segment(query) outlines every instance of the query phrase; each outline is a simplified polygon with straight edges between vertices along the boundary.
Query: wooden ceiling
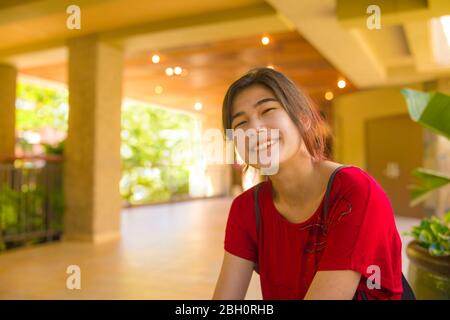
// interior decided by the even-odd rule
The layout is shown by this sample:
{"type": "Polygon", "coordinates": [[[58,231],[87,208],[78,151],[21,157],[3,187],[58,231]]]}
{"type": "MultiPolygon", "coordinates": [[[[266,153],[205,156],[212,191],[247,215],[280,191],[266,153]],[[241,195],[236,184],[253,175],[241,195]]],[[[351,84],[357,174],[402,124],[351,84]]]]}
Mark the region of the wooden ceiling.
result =
{"type": "Polygon", "coordinates": [[[200,0],[172,0],[166,1],[144,0],[21,0],[0,0],[0,52],[12,50],[13,52],[19,49],[38,47],[42,44],[56,42],[62,45],[69,38],[96,33],[109,32],[148,23],[157,23],[174,19],[178,20],[195,15],[208,14],[230,10],[240,10],[245,7],[265,4],[265,0],[244,0],[222,1],[200,0]],[[66,27],[67,14],[66,10],[71,5],[76,5],[80,7],[82,14],[82,28],[74,32],[66,27]]]}
{"type": "MultiPolygon", "coordinates": [[[[268,35],[271,41],[265,47],[261,42],[262,35],[237,39],[204,44],[192,47],[177,48],[155,52],[144,52],[126,57],[125,61],[124,82],[124,93],[126,97],[158,104],[170,107],[194,111],[194,103],[198,101],[203,104],[203,113],[216,114],[220,111],[223,97],[229,85],[251,68],[271,65],[276,69],[284,73],[308,92],[311,96],[321,107],[328,104],[324,97],[325,92],[332,91],[335,96],[355,90],[354,86],[346,79],[347,87],[343,89],[337,89],[337,81],[343,76],[329,63],[303,38],[296,31],[268,35]],[[179,76],[166,76],[165,68],[179,66],[185,71],[179,76]],[[156,65],[151,61],[151,57],[154,53],[158,54],[162,60],[156,65]],[[159,95],[155,91],[155,86],[161,86],[163,90],[159,95]]],[[[19,70],[23,74],[66,83],[67,75],[66,64],[56,64],[19,70]]]]}

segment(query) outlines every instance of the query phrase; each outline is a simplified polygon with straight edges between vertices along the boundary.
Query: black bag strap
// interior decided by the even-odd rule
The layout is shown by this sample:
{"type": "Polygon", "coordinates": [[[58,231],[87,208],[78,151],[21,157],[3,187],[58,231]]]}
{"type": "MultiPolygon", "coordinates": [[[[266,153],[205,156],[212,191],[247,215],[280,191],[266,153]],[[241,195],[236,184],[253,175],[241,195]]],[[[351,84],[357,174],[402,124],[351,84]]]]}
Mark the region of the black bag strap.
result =
{"type": "MultiPolygon", "coordinates": [[[[258,201],[258,195],[260,187],[263,182],[261,182],[255,186],[254,193],[254,205],[256,221],[256,226],[257,242],[259,238],[260,228],[260,209],[258,201]]],[[[258,263],[255,263],[254,268],[254,269],[259,275],[259,267],[258,263]]]]}
{"type": "Polygon", "coordinates": [[[329,180],[327,184],[327,189],[326,189],[324,202],[322,215],[323,219],[325,222],[328,214],[329,204],[329,199],[331,192],[334,179],[337,172],[343,168],[347,167],[345,165],[341,165],[343,166],[340,166],[335,169],[334,170],[330,176],[329,180]]]}
{"type": "MultiPolygon", "coordinates": [[[[336,168],[332,173],[327,184],[325,195],[322,215],[325,222],[328,213],[329,203],[329,198],[331,193],[333,181],[336,174],[339,170],[347,166],[343,165],[336,168]]],[[[261,182],[255,186],[254,191],[254,204],[256,223],[256,227],[257,239],[259,239],[260,227],[260,218],[261,220],[260,208],[258,200],[258,196],[261,185],[265,182],[261,182]]],[[[408,282],[403,273],[402,274],[402,283],[403,291],[402,295],[401,300],[416,300],[415,296],[408,282]]],[[[259,266],[257,262],[254,267],[255,271],[259,274],[259,266]]],[[[362,296],[363,300],[367,300],[366,295],[362,291],[362,296]]]]}
{"type": "Polygon", "coordinates": [[[257,239],[259,239],[260,223],[260,209],[258,201],[258,195],[260,187],[263,182],[261,182],[255,186],[254,193],[254,204],[256,220],[256,225],[257,239]]]}

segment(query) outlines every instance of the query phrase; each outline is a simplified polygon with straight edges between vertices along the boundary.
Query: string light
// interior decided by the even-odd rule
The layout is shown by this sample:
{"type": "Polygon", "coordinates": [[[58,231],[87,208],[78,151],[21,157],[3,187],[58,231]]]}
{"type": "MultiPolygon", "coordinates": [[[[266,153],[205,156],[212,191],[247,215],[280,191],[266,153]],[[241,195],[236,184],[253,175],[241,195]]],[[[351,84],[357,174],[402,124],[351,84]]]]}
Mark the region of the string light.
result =
{"type": "Polygon", "coordinates": [[[337,86],[341,89],[345,88],[346,86],[346,81],[342,79],[338,81],[337,86]]]}
{"type": "Polygon", "coordinates": [[[163,87],[159,85],[157,85],[154,90],[156,94],[161,94],[163,91],[163,87]]]}
{"type": "Polygon", "coordinates": [[[167,76],[171,76],[175,73],[174,72],[173,68],[169,67],[167,68],[166,68],[165,72],[167,76]]]}
{"type": "Polygon", "coordinates": [[[160,56],[156,54],[154,54],[151,59],[153,63],[157,64],[158,63],[160,62],[160,56]]]}
{"type": "Polygon", "coordinates": [[[329,91],[328,90],[325,94],[325,99],[329,101],[331,101],[334,97],[334,96],[333,92],[329,91]]]}
{"type": "Polygon", "coordinates": [[[194,108],[197,112],[198,111],[202,110],[203,106],[201,102],[197,102],[194,104],[194,108]]]}
{"type": "Polygon", "coordinates": [[[267,36],[263,36],[261,39],[261,43],[264,45],[268,45],[270,42],[270,38],[267,36]]]}
{"type": "Polygon", "coordinates": [[[177,65],[174,69],[174,73],[177,75],[180,75],[182,72],[182,68],[178,66],[177,65]]]}

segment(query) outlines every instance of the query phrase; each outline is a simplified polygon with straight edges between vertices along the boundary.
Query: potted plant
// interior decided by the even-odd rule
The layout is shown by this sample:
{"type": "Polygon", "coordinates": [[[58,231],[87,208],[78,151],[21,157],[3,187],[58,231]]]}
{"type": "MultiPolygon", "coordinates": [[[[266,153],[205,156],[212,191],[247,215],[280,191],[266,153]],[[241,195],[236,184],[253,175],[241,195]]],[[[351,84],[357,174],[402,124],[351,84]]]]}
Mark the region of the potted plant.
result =
{"type": "MultiPolygon", "coordinates": [[[[442,220],[436,216],[423,219],[420,224],[404,234],[414,237],[413,241],[408,244],[407,252],[410,262],[408,273],[408,280],[415,294],[418,299],[450,299],[450,233],[449,229],[450,217],[450,210],[444,214],[442,220]]],[[[450,96],[437,92],[426,93],[409,89],[400,90],[406,99],[409,114],[413,120],[450,140],[450,96]]],[[[416,168],[413,173],[417,180],[417,184],[412,186],[411,205],[415,205],[425,200],[432,192],[449,184],[450,176],[431,170],[416,168]]]]}

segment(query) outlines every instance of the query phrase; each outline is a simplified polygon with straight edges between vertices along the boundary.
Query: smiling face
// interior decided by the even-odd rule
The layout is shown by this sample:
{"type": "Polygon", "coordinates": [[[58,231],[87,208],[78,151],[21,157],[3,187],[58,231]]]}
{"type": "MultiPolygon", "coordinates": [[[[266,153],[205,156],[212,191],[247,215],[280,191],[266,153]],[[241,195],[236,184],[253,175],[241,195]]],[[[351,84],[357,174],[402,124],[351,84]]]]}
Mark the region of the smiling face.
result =
{"type": "Polygon", "coordinates": [[[326,145],[330,132],[329,128],[309,96],[291,80],[282,73],[276,70],[268,68],[256,68],[249,71],[230,85],[224,97],[222,109],[222,122],[226,139],[236,138],[236,130],[245,132],[247,141],[247,134],[255,135],[261,129],[264,134],[257,134],[265,141],[257,141],[253,144],[253,139],[249,139],[252,144],[242,148],[239,133],[237,135],[237,145],[240,156],[248,165],[263,169],[267,168],[265,160],[269,160],[270,166],[274,165],[278,168],[282,164],[292,160],[298,156],[302,158],[310,158],[314,161],[319,161],[327,159],[326,150],[326,145]],[[255,153],[250,148],[260,142],[261,151],[256,157],[261,162],[253,161],[255,153]],[[267,140],[267,135],[274,140],[273,131],[276,131],[280,138],[269,142],[273,143],[271,147],[263,144],[267,140]],[[252,161],[248,162],[248,153],[252,161]],[[255,162],[262,166],[254,166],[255,162]]]}
{"type": "MultiPolygon", "coordinates": [[[[263,134],[257,135],[258,139],[255,139],[256,144],[252,144],[247,138],[246,143],[244,148],[237,148],[242,159],[247,163],[249,163],[249,152],[271,152],[271,148],[275,146],[279,147],[279,163],[280,165],[289,159],[297,153],[302,143],[300,132],[272,91],[263,85],[254,84],[240,92],[235,98],[233,102],[231,116],[232,114],[231,128],[235,130],[242,129],[244,132],[261,131],[267,130],[267,135],[263,134]],[[279,135],[278,139],[271,137],[270,133],[272,129],[279,129],[279,135]]],[[[254,167],[259,168],[259,164],[250,163],[254,167]]]]}

